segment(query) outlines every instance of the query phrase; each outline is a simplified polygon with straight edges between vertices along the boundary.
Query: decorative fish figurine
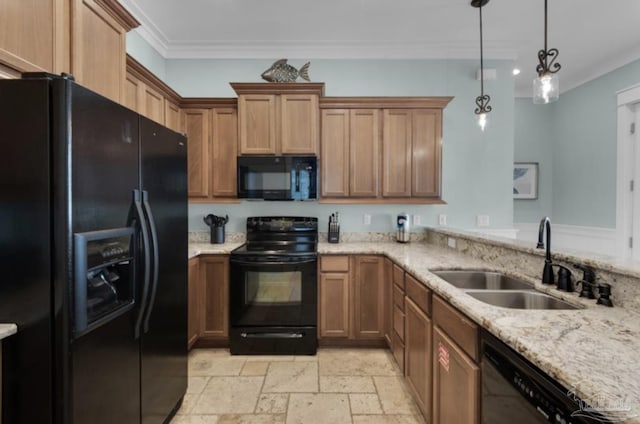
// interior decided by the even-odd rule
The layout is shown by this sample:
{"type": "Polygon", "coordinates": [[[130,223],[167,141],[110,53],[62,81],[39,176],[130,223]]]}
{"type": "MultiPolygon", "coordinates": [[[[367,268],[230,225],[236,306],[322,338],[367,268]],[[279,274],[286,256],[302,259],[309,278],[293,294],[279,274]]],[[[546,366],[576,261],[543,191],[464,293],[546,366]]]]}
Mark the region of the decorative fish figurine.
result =
{"type": "Polygon", "coordinates": [[[287,59],[280,59],[272,64],[272,66],[261,74],[261,77],[268,82],[295,82],[300,77],[307,81],[310,81],[308,74],[308,70],[310,63],[309,61],[298,70],[287,63],[287,59]]]}

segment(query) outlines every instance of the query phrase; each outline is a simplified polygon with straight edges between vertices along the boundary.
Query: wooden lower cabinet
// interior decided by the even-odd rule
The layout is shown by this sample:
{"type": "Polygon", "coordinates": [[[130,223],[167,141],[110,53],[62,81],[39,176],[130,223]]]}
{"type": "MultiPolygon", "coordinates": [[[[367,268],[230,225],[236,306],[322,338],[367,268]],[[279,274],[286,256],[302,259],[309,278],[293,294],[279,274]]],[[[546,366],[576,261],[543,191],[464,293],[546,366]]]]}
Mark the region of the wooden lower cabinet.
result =
{"type": "Polygon", "coordinates": [[[348,338],[350,334],[350,311],[349,302],[350,298],[349,294],[350,286],[349,282],[350,278],[349,273],[341,272],[323,272],[320,274],[319,295],[319,337],[331,337],[348,338]]]}
{"type": "Polygon", "coordinates": [[[355,291],[354,326],[354,336],[358,339],[384,339],[384,313],[383,258],[379,256],[355,256],[355,273],[354,277],[355,281],[354,287],[355,291]]]}
{"type": "Polygon", "coordinates": [[[199,270],[199,260],[197,257],[189,260],[188,267],[188,348],[191,349],[200,336],[201,331],[202,313],[203,309],[202,300],[203,300],[201,282],[199,270]]]}
{"type": "Polygon", "coordinates": [[[407,296],[405,303],[405,357],[404,364],[406,381],[417,403],[428,423],[431,415],[432,381],[431,353],[432,349],[431,343],[432,327],[432,322],[423,310],[407,296]]]}
{"type": "Polygon", "coordinates": [[[434,326],[433,339],[433,424],[480,424],[480,368],[439,326],[434,326]]]}
{"type": "Polygon", "coordinates": [[[228,291],[229,285],[229,259],[227,255],[210,255],[201,257],[199,265],[200,269],[200,277],[202,281],[204,301],[204,309],[202,315],[202,326],[201,339],[206,340],[228,340],[229,314],[229,295],[228,291]]]}
{"type": "Polygon", "coordinates": [[[393,277],[392,279],[393,271],[393,264],[391,260],[385,257],[384,262],[384,275],[383,279],[384,293],[384,330],[385,340],[387,344],[387,347],[392,348],[393,317],[393,277]]]}

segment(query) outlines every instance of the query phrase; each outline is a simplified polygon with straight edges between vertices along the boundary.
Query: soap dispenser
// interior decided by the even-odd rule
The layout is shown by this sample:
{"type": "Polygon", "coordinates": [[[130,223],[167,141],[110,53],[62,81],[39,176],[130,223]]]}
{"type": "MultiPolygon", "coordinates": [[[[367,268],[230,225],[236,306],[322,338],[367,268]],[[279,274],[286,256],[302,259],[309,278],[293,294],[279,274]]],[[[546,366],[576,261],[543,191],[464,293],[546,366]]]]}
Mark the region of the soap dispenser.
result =
{"type": "Polygon", "coordinates": [[[572,274],[570,270],[562,265],[555,264],[552,265],[559,268],[558,272],[557,289],[569,292],[573,292],[573,286],[571,280],[571,276],[572,274]]]}

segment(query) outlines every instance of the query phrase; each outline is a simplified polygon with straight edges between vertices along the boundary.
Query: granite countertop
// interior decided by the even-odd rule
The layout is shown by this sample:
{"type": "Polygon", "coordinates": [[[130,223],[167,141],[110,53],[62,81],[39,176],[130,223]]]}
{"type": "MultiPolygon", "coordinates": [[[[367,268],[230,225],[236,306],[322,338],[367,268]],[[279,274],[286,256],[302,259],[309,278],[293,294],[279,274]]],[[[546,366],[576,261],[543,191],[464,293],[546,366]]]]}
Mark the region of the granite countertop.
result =
{"type": "Polygon", "coordinates": [[[231,251],[245,243],[237,242],[227,242],[223,244],[199,243],[188,243],[188,258],[190,259],[203,254],[229,254],[231,251]]]}
{"type": "Polygon", "coordinates": [[[1,340],[14,334],[17,332],[17,325],[13,324],[0,323],[0,340],[1,340]]]}
{"type": "MultiPolygon", "coordinates": [[[[452,250],[425,243],[400,244],[393,242],[353,242],[336,244],[318,243],[319,254],[382,254],[393,260],[429,288],[528,359],[537,366],[596,409],[624,409],[620,412],[607,412],[607,416],[617,418],[617,422],[640,423],[640,366],[636,357],[640,349],[640,311],[628,308],[596,306],[595,301],[579,298],[577,294],[562,292],[524,275],[512,272],[452,250]],[[498,270],[535,284],[535,288],[582,307],[576,310],[521,310],[496,307],[479,301],[430,272],[438,269],[477,269],[498,270]]],[[[230,243],[223,245],[189,244],[189,258],[201,253],[228,253],[241,243],[230,243]]]]}
{"type": "Polygon", "coordinates": [[[463,255],[452,250],[421,243],[404,244],[392,243],[348,243],[334,244],[322,243],[317,247],[320,254],[384,254],[404,268],[428,287],[463,312],[470,318],[505,342],[567,388],[595,407],[605,405],[632,409],[628,411],[606,413],[629,423],[640,423],[640,366],[637,357],[640,347],[640,312],[623,308],[612,308],[596,305],[594,300],[581,299],[576,293],[561,292],[523,275],[514,275],[535,284],[535,288],[585,308],[576,310],[523,310],[500,308],[479,301],[429,272],[440,269],[501,269],[486,262],[463,255]]]}

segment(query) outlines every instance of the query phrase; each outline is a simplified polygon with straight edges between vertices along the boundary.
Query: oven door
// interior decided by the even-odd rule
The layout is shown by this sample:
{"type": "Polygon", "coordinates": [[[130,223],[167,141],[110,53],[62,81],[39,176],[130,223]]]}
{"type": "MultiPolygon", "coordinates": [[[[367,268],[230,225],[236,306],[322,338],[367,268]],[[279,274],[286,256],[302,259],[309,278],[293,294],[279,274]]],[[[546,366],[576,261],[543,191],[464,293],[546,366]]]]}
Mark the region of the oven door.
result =
{"type": "Polygon", "coordinates": [[[317,258],[265,257],[232,257],[230,259],[230,323],[232,327],[315,326],[317,321],[317,258]]]}

